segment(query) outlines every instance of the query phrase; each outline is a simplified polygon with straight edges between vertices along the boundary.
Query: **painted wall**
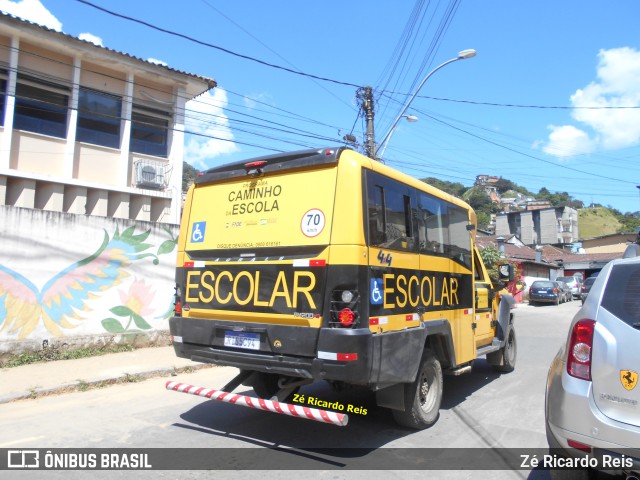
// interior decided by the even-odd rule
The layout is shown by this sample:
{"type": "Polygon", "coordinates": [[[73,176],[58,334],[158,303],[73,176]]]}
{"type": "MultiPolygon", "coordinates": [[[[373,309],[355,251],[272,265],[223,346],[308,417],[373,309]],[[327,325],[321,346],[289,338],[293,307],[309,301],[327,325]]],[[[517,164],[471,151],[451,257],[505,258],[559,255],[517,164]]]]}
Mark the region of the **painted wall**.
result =
{"type": "Polygon", "coordinates": [[[152,340],[166,335],[173,307],[174,279],[178,226],[165,224],[60,213],[0,205],[1,244],[0,255],[0,355],[38,349],[45,345],[63,344],[80,346],[114,340],[119,341],[135,338],[152,340]]]}

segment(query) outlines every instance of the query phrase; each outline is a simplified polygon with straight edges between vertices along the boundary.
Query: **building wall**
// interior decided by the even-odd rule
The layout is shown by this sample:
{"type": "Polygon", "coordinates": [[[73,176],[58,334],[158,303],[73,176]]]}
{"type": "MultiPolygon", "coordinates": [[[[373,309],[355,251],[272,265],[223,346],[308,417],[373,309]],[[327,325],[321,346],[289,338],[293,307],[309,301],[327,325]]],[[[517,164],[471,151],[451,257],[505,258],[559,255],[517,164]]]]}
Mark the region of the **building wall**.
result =
{"type": "Polygon", "coordinates": [[[544,245],[549,244],[561,243],[561,238],[558,225],[558,221],[555,209],[545,209],[543,210],[539,210],[540,222],[540,244],[544,245]]]}
{"type": "Polygon", "coordinates": [[[637,238],[637,234],[633,233],[623,233],[615,235],[610,235],[588,239],[582,240],[582,246],[586,253],[623,253],[629,244],[635,242],[637,238]]]}
{"type": "MultiPolygon", "coordinates": [[[[62,204],[61,212],[106,215],[114,211],[119,218],[141,219],[178,224],[180,219],[180,195],[184,146],[184,110],[186,100],[194,95],[193,90],[202,92],[216,83],[180,73],[163,74],[157,66],[110,51],[7,17],[0,17],[0,31],[8,33],[0,38],[9,48],[0,49],[0,68],[6,70],[7,91],[1,93],[5,98],[5,123],[0,128],[0,205],[37,207],[41,203],[34,198],[50,195],[52,188],[62,193],[61,200],[43,202],[50,209],[62,204]],[[52,135],[19,129],[14,124],[16,105],[20,98],[16,90],[22,84],[35,81],[35,88],[68,96],[66,135],[52,135]],[[82,87],[94,90],[94,96],[104,93],[121,99],[120,140],[100,145],[93,133],[87,138],[85,120],[85,141],[78,141],[78,126],[82,119],[78,103],[82,87]],[[144,135],[136,137],[137,149],[132,144],[132,130],[149,127],[141,120],[135,121],[136,109],[138,115],[159,116],[160,121],[166,121],[166,153],[158,153],[158,148],[148,149],[144,135]],[[153,183],[139,181],[138,163],[156,168],[158,181],[153,183]],[[36,192],[41,188],[49,189],[41,195],[36,192]],[[87,197],[86,205],[81,207],[81,199],[87,197]]],[[[29,120],[39,123],[43,119],[29,120]]],[[[159,138],[156,134],[146,138],[159,138]]]]}
{"type": "Polygon", "coordinates": [[[44,173],[54,176],[60,176],[65,174],[65,155],[66,141],[63,139],[56,138],[25,131],[14,131],[11,144],[11,151],[10,168],[24,172],[37,173],[44,173]]]}
{"type": "Polygon", "coordinates": [[[532,245],[537,243],[537,236],[535,231],[533,217],[531,212],[520,212],[521,226],[521,234],[520,238],[525,245],[532,245]]]}
{"type": "Polygon", "coordinates": [[[109,341],[145,340],[149,341],[166,334],[173,305],[176,247],[178,228],[172,225],[69,214],[4,206],[0,206],[0,222],[3,226],[3,247],[0,251],[0,355],[42,348],[43,342],[47,344],[84,345],[109,341]]]}

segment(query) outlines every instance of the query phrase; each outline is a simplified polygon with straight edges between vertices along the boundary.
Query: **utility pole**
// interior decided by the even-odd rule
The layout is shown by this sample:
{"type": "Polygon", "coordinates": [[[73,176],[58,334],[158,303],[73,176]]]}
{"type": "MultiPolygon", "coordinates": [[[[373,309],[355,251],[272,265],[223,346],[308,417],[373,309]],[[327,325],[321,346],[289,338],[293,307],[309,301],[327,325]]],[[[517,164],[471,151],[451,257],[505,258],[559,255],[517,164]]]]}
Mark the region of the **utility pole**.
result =
{"type": "Polygon", "coordinates": [[[365,147],[366,155],[370,158],[377,160],[376,153],[376,149],[374,129],[374,102],[372,93],[372,89],[369,85],[365,87],[360,87],[357,91],[356,95],[361,107],[365,114],[366,124],[366,132],[365,147]]]}

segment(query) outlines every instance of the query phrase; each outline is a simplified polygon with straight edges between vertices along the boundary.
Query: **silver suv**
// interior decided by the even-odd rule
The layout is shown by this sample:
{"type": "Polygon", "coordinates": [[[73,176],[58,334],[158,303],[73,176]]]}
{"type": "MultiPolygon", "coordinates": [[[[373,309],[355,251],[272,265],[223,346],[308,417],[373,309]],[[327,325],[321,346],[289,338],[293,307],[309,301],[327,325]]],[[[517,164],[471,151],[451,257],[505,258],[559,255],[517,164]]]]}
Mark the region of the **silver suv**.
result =
{"type": "Polygon", "coordinates": [[[561,277],[557,277],[555,280],[559,282],[562,282],[566,284],[570,287],[573,298],[580,298],[580,290],[581,286],[580,279],[574,276],[563,276],[561,277]]]}
{"type": "MultiPolygon", "coordinates": [[[[640,257],[615,260],[607,264],[595,281],[583,305],[573,319],[566,342],[555,357],[548,374],[545,403],[546,432],[549,446],[565,458],[592,458],[591,466],[598,470],[618,470],[630,477],[640,478],[640,387],[639,383],[640,359],[640,257]],[[619,458],[617,462],[604,463],[602,457],[619,458]]],[[[639,253],[640,245],[632,245],[639,253]]],[[[586,479],[589,473],[586,469],[583,473],[586,479]]],[[[566,471],[574,476],[577,471],[566,471]]]]}

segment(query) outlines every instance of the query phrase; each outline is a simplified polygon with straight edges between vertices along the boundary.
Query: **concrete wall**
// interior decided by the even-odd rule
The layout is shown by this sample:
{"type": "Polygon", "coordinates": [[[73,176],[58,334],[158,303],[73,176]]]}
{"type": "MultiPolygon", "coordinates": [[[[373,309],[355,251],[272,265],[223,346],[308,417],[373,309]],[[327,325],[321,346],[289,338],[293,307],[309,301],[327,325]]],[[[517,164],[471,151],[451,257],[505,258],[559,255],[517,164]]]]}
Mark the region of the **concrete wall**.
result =
{"type": "Polygon", "coordinates": [[[149,343],[166,335],[173,308],[174,278],[178,226],[173,225],[70,214],[0,205],[0,224],[2,228],[2,248],[0,252],[0,355],[38,349],[45,345],[69,345],[74,346],[134,339],[149,343]]]}

